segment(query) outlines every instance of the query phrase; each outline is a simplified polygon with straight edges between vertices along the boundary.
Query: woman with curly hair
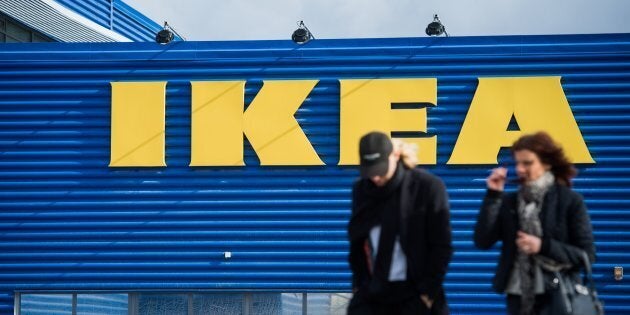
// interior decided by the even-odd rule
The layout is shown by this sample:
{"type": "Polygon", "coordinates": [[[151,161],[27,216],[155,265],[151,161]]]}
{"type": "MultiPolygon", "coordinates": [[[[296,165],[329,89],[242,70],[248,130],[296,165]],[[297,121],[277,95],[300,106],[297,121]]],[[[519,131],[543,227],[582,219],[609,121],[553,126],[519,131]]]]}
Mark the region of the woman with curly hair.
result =
{"type": "Polygon", "coordinates": [[[547,270],[568,269],[578,269],[582,264],[583,251],[587,254],[591,262],[595,259],[595,251],[591,223],[582,196],[571,189],[572,179],[576,174],[575,168],[569,161],[562,150],[547,133],[540,132],[521,137],[511,146],[519,185],[517,192],[511,193],[503,193],[508,171],[502,167],[494,169],[486,181],[488,189],[480,210],[474,232],[474,242],[480,249],[489,249],[498,241],[502,241],[501,253],[492,286],[497,292],[507,294],[506,300],[508,313],[526,315],[544,313],[551,302],[550,292],[546,292],[547,270]]]}

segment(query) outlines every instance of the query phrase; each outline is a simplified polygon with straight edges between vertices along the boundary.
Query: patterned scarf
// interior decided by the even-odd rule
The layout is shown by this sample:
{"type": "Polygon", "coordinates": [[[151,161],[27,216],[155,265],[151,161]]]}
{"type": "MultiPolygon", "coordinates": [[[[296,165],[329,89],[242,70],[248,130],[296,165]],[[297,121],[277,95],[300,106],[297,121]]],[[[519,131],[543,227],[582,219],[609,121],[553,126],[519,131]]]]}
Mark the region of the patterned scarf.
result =
{"type": "MultiPolygon", "coordinates": [[[[551,172],[545,172],[541,177],[534,181],[525,184],[520,187],[518,194],[518,211],[520,230],[528,234],[542,238],[543,234],[542,227],[539,215],[546,192],[554,183],[555,179],[551,172]]],[[[534,256],[518,251],[516,259],[516,267],[519,274],[521,290],[521,304],[520,315],[530,315],[534,314],[535,294],[535,272],[538,267],[534,256]]]]}

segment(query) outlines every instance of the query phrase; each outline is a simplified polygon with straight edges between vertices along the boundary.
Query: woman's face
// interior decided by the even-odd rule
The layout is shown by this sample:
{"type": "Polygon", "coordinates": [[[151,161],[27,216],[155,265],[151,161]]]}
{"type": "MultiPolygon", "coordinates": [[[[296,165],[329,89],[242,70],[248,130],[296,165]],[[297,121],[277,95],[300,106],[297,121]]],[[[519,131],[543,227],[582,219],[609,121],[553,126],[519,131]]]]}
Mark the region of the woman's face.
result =
{"type": "Polygon", "coordinates": [[[514,156],[516,172],[519,179],[523,182],[529,182],[534,181],[541,177],[544,173],[550,169],[550,166],[541,162],[537,154],[530,150],[523,149],[514,152],[514,156]]]}

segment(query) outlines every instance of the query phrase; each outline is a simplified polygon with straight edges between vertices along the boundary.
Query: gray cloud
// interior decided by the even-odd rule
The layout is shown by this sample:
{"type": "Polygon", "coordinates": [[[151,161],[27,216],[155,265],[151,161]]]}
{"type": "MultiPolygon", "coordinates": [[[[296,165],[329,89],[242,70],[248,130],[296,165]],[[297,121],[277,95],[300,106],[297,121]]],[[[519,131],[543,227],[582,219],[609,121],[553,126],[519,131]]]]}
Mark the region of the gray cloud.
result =
{"type": "Polygon", "coordinates": [[[165,20],[189,40],[242,40],[287,39],[296,27],[295,22],[302,19],[317,38],[415,37],[423,36],[426,25],[431,22],[433,13],[438,13],[450,36],[492,35],[614,33],[630,33],[630,20],[626,17],[630,9],[630,1],[624,0],[475,0],[442,0],[433,2],[416,0],[317,0],[269,0],[265,1],[243,0],[182,0],[178,1],[156,0],[124,0],[129,4],[159,23],[165,20]]]}

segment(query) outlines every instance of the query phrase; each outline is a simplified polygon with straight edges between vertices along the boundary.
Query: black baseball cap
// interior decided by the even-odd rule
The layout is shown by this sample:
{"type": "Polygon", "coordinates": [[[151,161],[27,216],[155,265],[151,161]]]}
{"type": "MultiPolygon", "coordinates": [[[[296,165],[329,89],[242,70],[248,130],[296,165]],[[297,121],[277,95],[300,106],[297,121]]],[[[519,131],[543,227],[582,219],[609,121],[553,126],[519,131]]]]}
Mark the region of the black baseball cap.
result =
{"type": "Polygon", "coordinates": [[[393,150],[393,145],[389,136],[381,132],[373,131],[363,136],[360,140],[359,150],[360,158],[360,176],[366,178],[377,176],[383,176],[387,173],[389,166],[389,156],[393,150]]]}

